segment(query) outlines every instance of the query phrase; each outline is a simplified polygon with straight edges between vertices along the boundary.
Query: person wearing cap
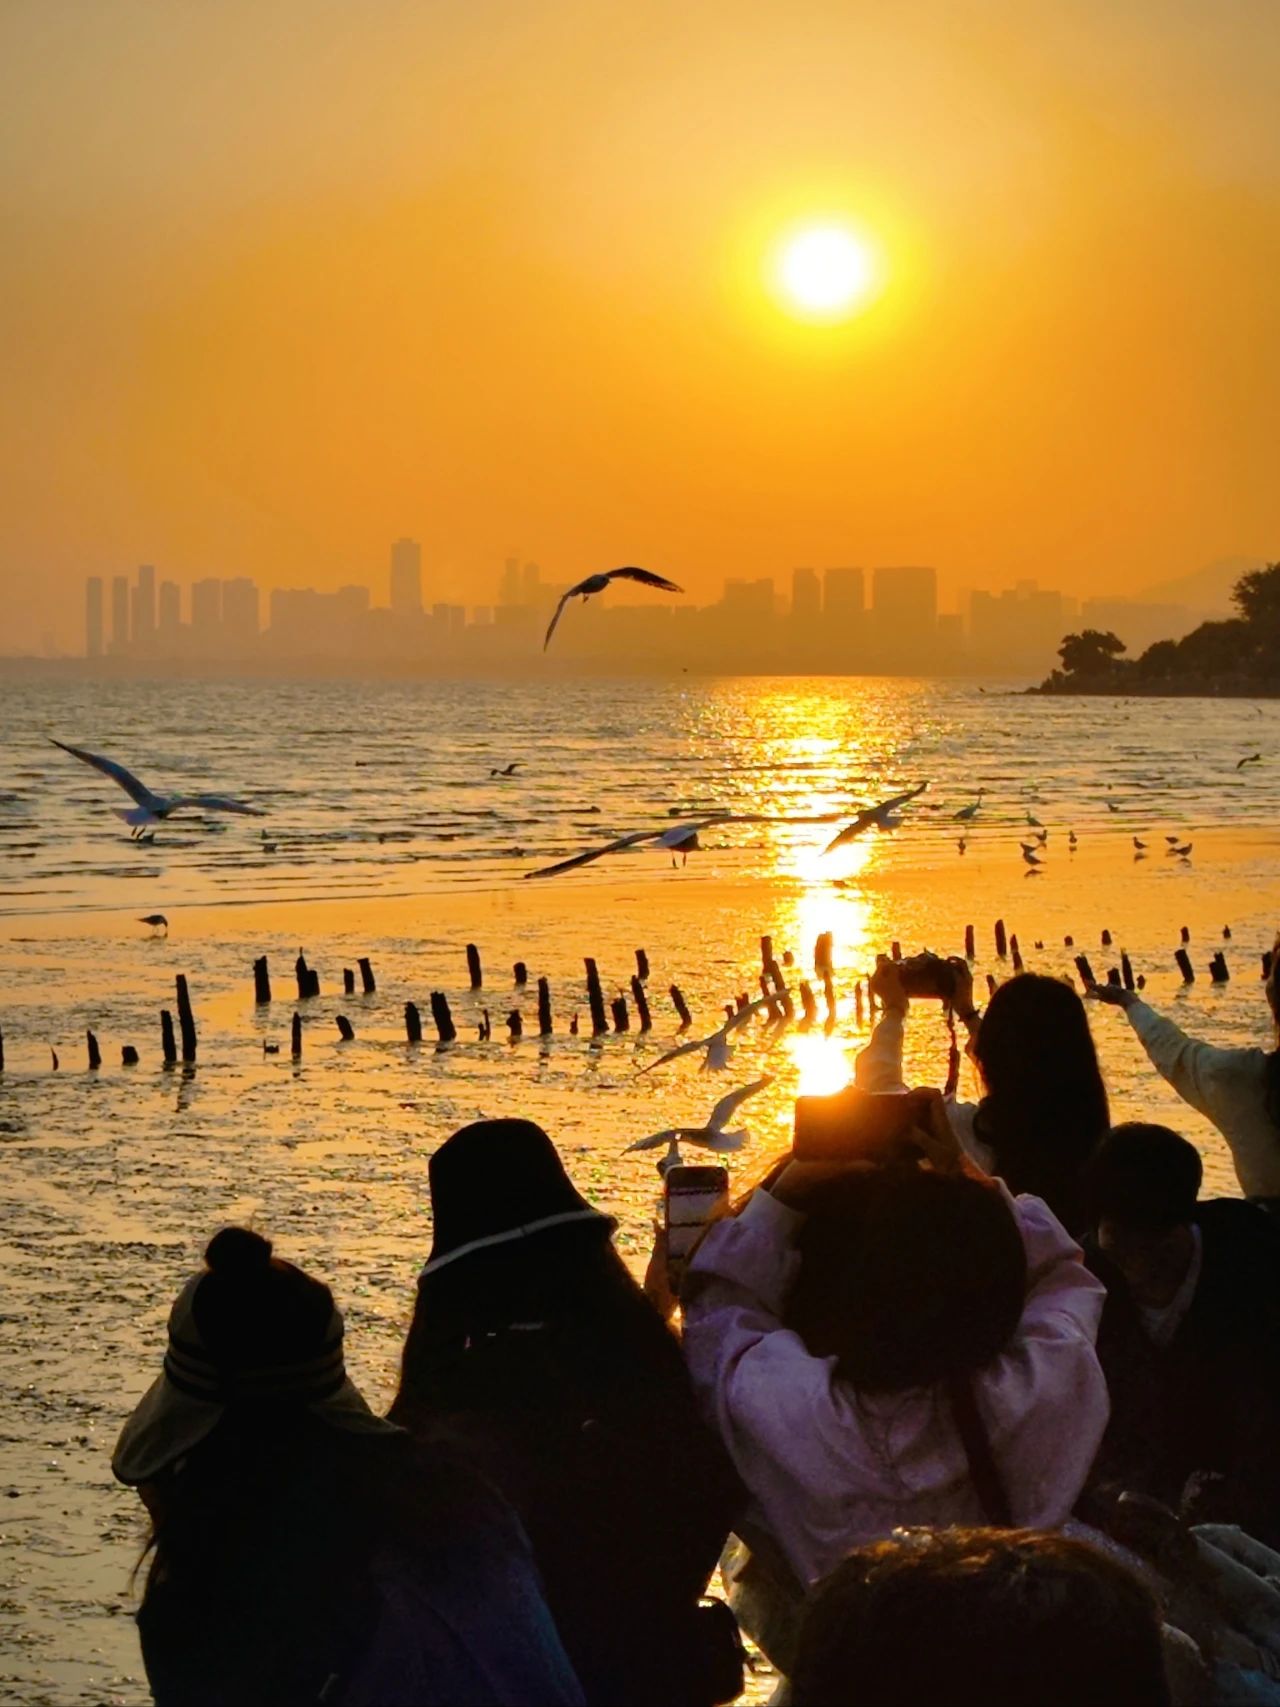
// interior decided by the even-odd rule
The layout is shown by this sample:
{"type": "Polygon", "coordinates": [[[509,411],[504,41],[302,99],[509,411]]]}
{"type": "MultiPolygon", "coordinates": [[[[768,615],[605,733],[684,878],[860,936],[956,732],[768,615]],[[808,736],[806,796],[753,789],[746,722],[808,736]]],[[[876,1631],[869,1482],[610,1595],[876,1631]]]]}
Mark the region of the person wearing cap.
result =
{"type": "Polygon", "coordinates": [[[427,1440],[445,1440],[498,1485],[512,1502],[529,1534],[554,1618],[589,1703],[659,1702],[686,1707],[731,1699],[741,1687],[740,1648],[728,1609],[698,1605],[733,1520],[741,1493],[726,1456],[700,1419],[677,1341],[612,1246],[615,1221],[591,1206],[573,1186],[548,1135],[526,1120],[490,1120],[465,1127],[441,1146],[428,1163],[434,1242],[421,1274],[393,1417],[427,1440]]]}
{"type": "Polygon", "coordinates": [[[324,1701],[341,1707],[420,1707],[461,1703],[580,1703],[583,1697],[543,1599],[526,1538],[506,1501],[461,1464],[415,1443],[405,1431],[373,1414],[344,1369],[342,1320],[327,1286],[273,1255],[270,1243],[251,1231],[227,1227],[209,1242],[202,1271],[187,1282],[171,1310],[163,1369],[124,1425],[111,1464],[117,1479],[137,1489],[151,1517],[149,1568],[137,1621],[148,1679],[158,1707],[227,1707],[324,1701]]]}

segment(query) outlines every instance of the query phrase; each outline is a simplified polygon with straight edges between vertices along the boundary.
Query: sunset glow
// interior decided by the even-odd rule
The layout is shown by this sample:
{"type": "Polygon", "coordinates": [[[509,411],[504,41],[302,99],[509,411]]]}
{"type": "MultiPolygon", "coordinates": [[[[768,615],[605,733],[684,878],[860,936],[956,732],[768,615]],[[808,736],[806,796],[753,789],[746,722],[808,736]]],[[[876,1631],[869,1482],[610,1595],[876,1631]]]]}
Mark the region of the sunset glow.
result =
{"type": "Polygon", "coordinates": [[[784,242],[777,264],[778,282],[789,304],[806,315],[822,319],[842,319],[865,305],[877,289],[877,267],[870,245],[846,228],[835,224],[821,224],[804,229],[784,242]]]}

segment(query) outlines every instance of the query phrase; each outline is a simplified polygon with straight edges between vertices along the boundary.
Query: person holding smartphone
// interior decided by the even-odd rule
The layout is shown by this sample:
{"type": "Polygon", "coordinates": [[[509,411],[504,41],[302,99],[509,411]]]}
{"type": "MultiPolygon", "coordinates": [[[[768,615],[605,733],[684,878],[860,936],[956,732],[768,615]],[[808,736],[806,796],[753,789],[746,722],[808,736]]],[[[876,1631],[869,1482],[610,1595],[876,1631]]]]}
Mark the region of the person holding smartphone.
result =
{"type": "Polygon", "coordinates": [[[855,1547],[906,1525],[998,1524],[1053,1528],[1067,1517],[1085,1482],[1108,1417],[1107,1391],[1094,1345],[1104,1294],[1071,1238],[1046,1206],[1031,1196],[1016,1198],[964,1156],[937,1092],[913,1093],[911,1131],[849,1132],[845,1153],[823,1162],[788,1159],[735,1216],[713,1223],[692,1256],[682,1294],[685,1356],[705,1415],[714,1423],[752,1499],[738,1533],[774,1567],[775,1583],[794,1602],[855,1547]]]}
{"type": "MultiPolygon", "coordinates": [[[[974,1004],[971,971],[964,960],[947,959],[950,1010],[968,1033],[968,1051],[982,1079],[983,1095],[976,1104],[948,1096],[946,1113],[960,1146],[985,1171],[999,1176],[1013,1193],[1029,1193],[1042,1199],[1075,1237],[1083,1236],[1088,1224],[1081,1183],[1084,1166],[1110,1128],[1109,1104],[1084,1004],[1074,990],[1060,979],[1022,972],[998,987],[983,1015],[974,1004]]],[[[904,1030],[910,1005],[897,964],[881,955],[869,984],[883,1013],[857,1063],[855,1083],[869,1092],[902,1091],[904,1030]]]]}

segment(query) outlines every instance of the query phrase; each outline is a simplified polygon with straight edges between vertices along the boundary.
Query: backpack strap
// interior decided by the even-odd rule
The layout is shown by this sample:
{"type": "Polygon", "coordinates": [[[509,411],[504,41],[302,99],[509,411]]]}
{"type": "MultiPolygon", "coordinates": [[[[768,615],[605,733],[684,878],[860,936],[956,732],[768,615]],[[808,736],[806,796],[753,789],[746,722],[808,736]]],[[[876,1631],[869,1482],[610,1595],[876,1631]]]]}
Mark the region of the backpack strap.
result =
{"type": "Polygon", "coordinates": [[[953,1415],[966,1457],[972,1482],[988,1523],[1001,1528],[1013,1527],[1013,1517],[1008,1495],[995,1460],[987,1430],[977,1406],[971,1379],[967,1373],[959,1372],[948,1377],[947,1390],[953,1415]]]}

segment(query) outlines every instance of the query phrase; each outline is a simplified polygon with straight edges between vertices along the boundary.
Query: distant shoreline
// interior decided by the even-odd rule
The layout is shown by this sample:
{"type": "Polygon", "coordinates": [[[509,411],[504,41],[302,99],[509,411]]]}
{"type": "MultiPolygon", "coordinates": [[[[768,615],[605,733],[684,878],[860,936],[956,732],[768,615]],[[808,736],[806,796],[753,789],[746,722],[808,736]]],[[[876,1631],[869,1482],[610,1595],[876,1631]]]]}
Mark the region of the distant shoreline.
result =
{"type": "Polygon", "coordinates": [[[1025,690],[1028,695],[1052,697],[1081,697],[1148,698],[1271,699],[1280,698],[1280,684],[1269,687],[1241,679],[1203,679],[1143,681],[1126,676],[1079,680],[1047,681],[1025,690]]]}

